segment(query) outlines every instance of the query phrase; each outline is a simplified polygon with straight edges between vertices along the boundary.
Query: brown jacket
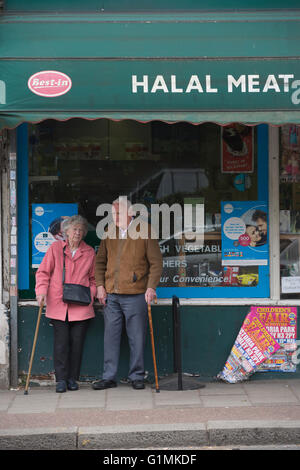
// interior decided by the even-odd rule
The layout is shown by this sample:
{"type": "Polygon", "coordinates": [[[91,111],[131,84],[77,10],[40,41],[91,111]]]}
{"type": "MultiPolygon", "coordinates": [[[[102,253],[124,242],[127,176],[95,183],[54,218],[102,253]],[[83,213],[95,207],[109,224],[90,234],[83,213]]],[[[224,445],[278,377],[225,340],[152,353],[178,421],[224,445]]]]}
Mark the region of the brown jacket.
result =
{"type": "Polygon", "coordinates": [[[96,257],[95,276],[96,282],[96,286],[104,286],[108,293],[129,294],[137,294],[144,293],[148,287],[155,289],[159,283],[162,270],[162,257],[159,246],[158,241],[150,238],[144,239],[140,238],[136,239],[132,239],[127,232],[127,239],[119,239],[119,232],[117,228],[115,239],[108,237],[102,240],[96,257]]]}

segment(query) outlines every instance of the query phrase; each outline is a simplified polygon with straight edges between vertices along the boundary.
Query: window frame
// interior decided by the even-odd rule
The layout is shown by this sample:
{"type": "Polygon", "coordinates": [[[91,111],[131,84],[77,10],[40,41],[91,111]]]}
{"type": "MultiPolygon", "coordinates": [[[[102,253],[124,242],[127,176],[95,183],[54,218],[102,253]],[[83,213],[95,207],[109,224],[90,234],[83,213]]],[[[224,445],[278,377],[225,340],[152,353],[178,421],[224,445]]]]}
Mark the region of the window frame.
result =
{"type": "MultiPolygon", "coordinates": [[[[280,257],[279,242],[279,173],[278,169],[279,153],[279,133],[278,128],[272,127],[265,124],[257,126],[257,157],[258,191],[257,200],[267,200],[269,209],[269,244],[270,248],[269,257],[269,266],[259,266],[259,275],[264,277],[266,281],[264,287],[260,286],[252,287],[222,287],[218,286],[214,287],[159,287],[157,290],[160,303],[169,303],[174,295],[178,296],[186,302],[193,304],[197,303],[222,304],[237,302],[241,304],[252,304],[257,302],[261,303],[280,301],[280,282],[279,261],[280,257]],[[265,183],[270,180],[270,184],[265,183]]],[[[18,181],[18,185],[27,185],[28,182],[23,179],[18,181]]],[[[20,153],[19,158],[25,158],[20,153]]],[[[24,298],[24,302],[30,301],[30,299],[26,300],[24,298]]],[[[24,134],[24,128],[16,131],[21,130],[24,134]]],[[[26,208],[28,214],[29,212],[29,207],[26,208]]],[[[21,149],[21,137],[19,147],[21,149]]],[[[20,205],[24,205],[23,200],[20,205]]],[[[20,233],[20,237],[22,240],[22,234],[20,233]]],[[[23,268],[21,267],[19,274],[23,268]]]]}

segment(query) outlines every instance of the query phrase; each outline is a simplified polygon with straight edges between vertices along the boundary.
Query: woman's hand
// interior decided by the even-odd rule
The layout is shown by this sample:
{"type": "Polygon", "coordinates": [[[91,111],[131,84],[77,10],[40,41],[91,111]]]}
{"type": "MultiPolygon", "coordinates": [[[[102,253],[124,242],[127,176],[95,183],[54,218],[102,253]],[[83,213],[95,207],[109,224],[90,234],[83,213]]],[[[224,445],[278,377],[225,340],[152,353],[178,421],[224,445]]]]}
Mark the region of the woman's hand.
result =
{"type": "Polygon", "coordinates": [[[46,302],[46,295],[42,294],[44,295],[37,295],[36,298],[39,308],[43,303],[45,306],[46,302]]]}

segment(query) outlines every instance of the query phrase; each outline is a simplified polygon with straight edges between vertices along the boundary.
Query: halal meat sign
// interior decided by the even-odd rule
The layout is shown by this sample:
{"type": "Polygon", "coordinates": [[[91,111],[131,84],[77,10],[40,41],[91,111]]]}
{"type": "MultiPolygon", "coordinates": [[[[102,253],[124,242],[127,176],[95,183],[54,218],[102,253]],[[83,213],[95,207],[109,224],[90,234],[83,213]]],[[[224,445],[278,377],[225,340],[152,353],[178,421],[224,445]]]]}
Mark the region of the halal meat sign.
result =
{"type": "Polygon", "coordinates": [[[70,78],[65,74],[61,72],[57,71],[41,71],[31,76],[28,81],[28,86],[31,91],[37,95],[45,97],[57,97],[65,94],[69,91],[72,86],[72,82],[70,78]]]}

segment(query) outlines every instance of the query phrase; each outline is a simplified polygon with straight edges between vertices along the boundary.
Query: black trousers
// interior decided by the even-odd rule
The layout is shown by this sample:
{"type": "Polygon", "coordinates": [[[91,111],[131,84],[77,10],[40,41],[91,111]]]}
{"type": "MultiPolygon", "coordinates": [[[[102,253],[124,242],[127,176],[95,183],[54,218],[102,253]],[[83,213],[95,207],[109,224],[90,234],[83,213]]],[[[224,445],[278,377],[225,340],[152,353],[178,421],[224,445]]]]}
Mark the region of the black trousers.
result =
{"type": "Polygon", "coordinates": [[[87,330],[89,324],[89,320],[75,321],[70,322],[67,315],[66,321],[56,320],[52,319],[51,323],[54,329],[54,364],[56,381],[72,379],[77,380],[79,379],[82,356],[84,343],[87,330]]]}

